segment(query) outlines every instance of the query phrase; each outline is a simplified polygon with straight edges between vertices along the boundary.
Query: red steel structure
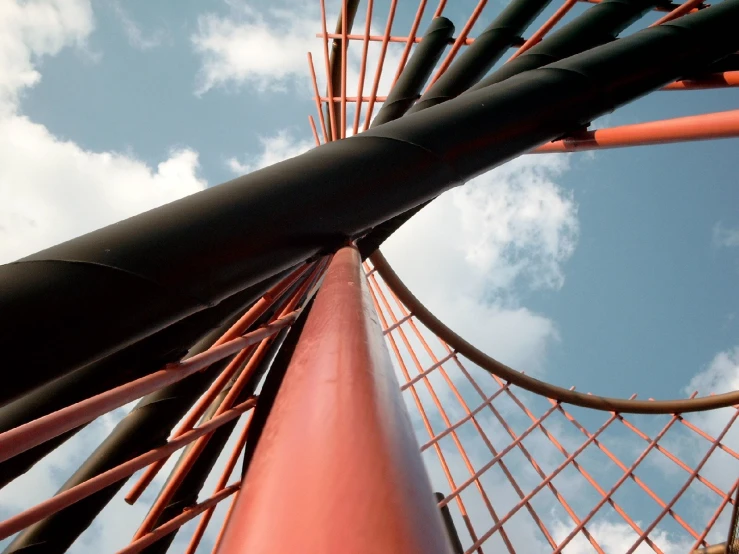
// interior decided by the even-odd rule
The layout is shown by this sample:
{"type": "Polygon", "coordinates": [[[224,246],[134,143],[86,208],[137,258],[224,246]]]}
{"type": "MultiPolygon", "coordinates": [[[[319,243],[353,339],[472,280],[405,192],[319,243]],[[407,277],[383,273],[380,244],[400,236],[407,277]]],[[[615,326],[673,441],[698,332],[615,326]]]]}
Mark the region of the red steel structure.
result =
{"type": "MultiPolygon", "coordinates": [[[[167,440],[121,454],[123,437],[135,437],[136,421],[110,438],[54,497],[0,522],[0,539],[16,536],[5,552],[64,552],[132,474],[144,470],[125,498],[137,503],[174,452],[185,449],[137,532],[120,552],[164,552],[184,523],[199,519],[186,552],[208,551],[203,541],[218,502],[229,499],[230,506],[211,551],[220,553],[317,552],[479,553],[486,552],[737,552],[739,451],[727,440],[739,414],[739,391],[668,400],[610,398],[558,387],[504,366],[449,329],[412,294],[376,247],[413,212],[441,191],[418,196],[402,209],[388,209],[360,233],[349,233],[310,256],[294,257],[249,282],[249,300],[226,321],[204,345],[179,354],[163,365],[64,403],[8,426],[0,434],[0,465],[27,458],[3,482],[18,476],[87,423],[140,397],[142,411],[170,397],[161,390],[181,399],[178,415],[170,424],[150,419],[167,440]],[[232,431],[236,439],[212,492],[200,491],[232,431]],[[201,378],[200,388],[183,388],[201,378]]],[[[532,0],[515,1],[476,38],[476,24],[489,16],[485,0],[476,2],[455,37],[445,0],[433,7],[420,0],[408,31],[395,35],[399,0],[390,0],[388,13],[379,14],[374,1],[341,0],[336,31],[329,34],[324,0],[320,0],[322,63],[308,56],[318,120],[308,119],[317,146],[383,127],[408,112],[409,125],[437,118],[439,103],[460,106],[477,90],[521,84],[542,65],[546,71],[607,56],[629,41],[613,41],[627,25],[643,18],[654,20],[644,37],[657,41],[662,30],[705,21],[720,9],[727,29],[739,28],[737,0],[709,6],[701,0],[671,3],[567,0],[559,6],[532,0]],[[398,68],[386,67],[388,47],[394,43],[404,44],[398,68]],[[348,49],[361,53],[356,82],[349,82],[348,49]],[[594,6],[564,25],[565,16],[580,2],[594,6]],[[351,28],[359,7],[366,9],[361,33],[351,28]],[[370,67],[369,44],[381,45],[375,68],[370,67]],[[394,75],[387,95],[379,95],[383,75],[394,75]],[[325,95],[316,73],[316,64],[325,70],[325,95]],[[510,49],[507,62],[489,74],[496,61],[510,49]],[[434,14],[427,33],[419,33],[422,20],[434,14]],[[519,34],[541,15],[541,26],[519,34]],[[545,53],[548,62],[531,61],[545,53]]],[[[567,127],[516,151],[541,154],[739,137],[739,109],[603,129],[567,127]]],[[[623,97],[626,102],[645,92],[668,94],[739,85],[736,46],[728,41],[705,65],[686,55],[686,68],[623,97]]],[[[15,414],[26,410],[46,381],[7,396],[15,414]]],[[[192,316],[181,312],[170,328],[187,319],[192,316]]]]}

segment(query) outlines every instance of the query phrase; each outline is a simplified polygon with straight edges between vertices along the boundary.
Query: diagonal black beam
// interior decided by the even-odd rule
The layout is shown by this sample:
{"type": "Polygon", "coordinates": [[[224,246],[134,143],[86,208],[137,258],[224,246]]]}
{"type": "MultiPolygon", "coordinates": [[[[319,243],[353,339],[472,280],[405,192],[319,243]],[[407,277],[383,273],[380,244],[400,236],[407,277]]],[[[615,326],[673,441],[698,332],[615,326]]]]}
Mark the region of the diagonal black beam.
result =
{"type": "MultiPolygon", "coordinates": [[[[520,34],[546,5],[539,0],[511,4],[437,81],[408,112],[414,113],[446,101],[468,91],[474,91],[505,80],[513,76],[557,61],[612,41],[625,29],[660,2],[656,0],[606,0],[590,8],[571,22],[506,64],[486,78],[482,78],[500,58],[510,44],[505,43],[504,38],[512,39],[513,31],[505,32],[511,26],[520,34]]],[[[364,259],[370,255],[400,227],[428,203],[424,203],[379,225],[357,243],[364,259]]]]}
{"type": "MultiPolygon", "coordinates": [[[[340,95],[340,88],[335,88],[341,84],[341,60],[343,55],[342,42],[342,38],[335,38],[331,43],[329,54],[329,61],[330,77],[332,85],[334,98],[340,95]]],[[[359,0],[347,0],[346,5],[346,34],[350,33],[355,19],[359,3],[359,0]]],[[[337,106],[340,106],[340,102],[330,100],[326,103],[325,110],[325,117],[327,122],[331,121],[332,116],[336,124],[337,130],[340,134],[339,123],[340,119],[337,113],[337,106]]],[[[342,34],[342,19],[343,15],[341,11],[338,16],[334,34],[342,34]]],[[[327,132],[329,141],[334,140],[332,136],[333,130],[331,125],[327,125],[327,132]]],[[[327,89],[326,95],[329,96],[327,89]]]]}
{"type": "Polygon", "coordinates": [[[419,102],[410,109],[408,113],[414,113],[442,103],[463,93],[480,80],[495,65],[511,46],[518,43],[520,35],[552,0],[513,0],[475,39],[423,95],[419,102]]]}
{"type": "Polygon", "coordinates": [[[342,141],[326,144],[302,155],[57,246],[0,268],[1,295],[0,347],[7,367],[25,367],[1,393],[6,400],[120,349],[281,270],[364,235],[369,229],[521,154],[657,88],[739,50],[739,0],[728,0],[716,6],[514,77],[342,141]],[[33,348],[28,339],[43,340],[44,348],[33,348]]]}
{"type": "Polygon", "coordinates": [[[664,2],[657,0],[605,0],[590,8],[557,31],[552,33],[540,42],[507,63],[471,88],[472,91],[501,82],[515,75],[538,68],[612,41],[616,40],[619,34],[650,11],[657,5],[664,2]]]}
{"type": "MultiPolygon", "coordinates": [[[[60,491],[66,490],[166,442],[168,436],[176,424],[186,413],[233,357],[228,357],[189,377],[146,396],[121,421],[72,476],[61,486],[60,491]]],[[[123,479],[29,527],[19,534],[4,552],[9,553],[27,552],[42,545],[46,553],[64,553],[125,484],[128,479],[123,479]]],[[[242,312],[238,311],[223,325],[210,333],[189,351],[190,356],[206,350],[240,317],[242,312]]],[[[288,301],[290,291],[296,289],[308,275],[303,275],[272,307],[255,322],[253,329],[265,323],[288,301]]]]}
{"type": "MultiPolygon", "coordinates": [[[[218,428],[209,439],[207,444],[191,468],[174,494],[154,526],[159,527],[180,514],[197,502],[198,496],[235,427],[239,420],[235,419],[218,428]]],[[[252,377],[234,402],[234,406],[246,400],[255,394],[257,387],[265,373],[269,368],[289,331],[288,327],[279,333],[271,344],[267,353],[252,377]]],[[[162,554],[168,550],[180,528],[163,537],[142,551],[146,554],[162,554]]],[[[216,411],[232,387],[235,378],[219,395],[203,416],[199,425],[201,425],[214,417],[216,411]]],[[[177,467],[187,454],[196,443],[192,443],[183,452],[178,461],[177,467]]]]}
{"type": "Polygon", "coordinates": [[[445,17],[438,17],[433,19],[400,75],[373,121],[371,127],[375,127],[403,116],[420,96],[421,91],[446,48],[454,32],[454,24],[445,17]]]}
{"type": "MultiPolygon", "coordinates": [[[[280,274],[227,298],[215,307],[196,313],[112,355],[44,385],[0,408],[0,432],[4,432],[63,408],[158,370],[167,363],[179,361],[185,356],[192,345],[199,342],[197,349],[203,349],[217,339],[221,328],[243,312],[281,278],[280,274]]],[[[39,445],[19,455],[0,463],[0,488],[27,471],[42,458],[74,435],[81,427],[39,445]]]]}

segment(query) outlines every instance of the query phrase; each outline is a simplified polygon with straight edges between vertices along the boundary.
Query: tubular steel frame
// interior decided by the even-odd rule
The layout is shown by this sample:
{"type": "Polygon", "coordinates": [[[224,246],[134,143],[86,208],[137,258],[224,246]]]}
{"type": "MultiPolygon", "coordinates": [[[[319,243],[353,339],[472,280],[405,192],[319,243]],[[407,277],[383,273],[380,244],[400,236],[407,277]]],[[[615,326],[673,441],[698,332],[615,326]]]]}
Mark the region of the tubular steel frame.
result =
{"type": "MultiPolygon", "coordinates": [[[[614,523],[604,518],[606,510],[631,533],[629,554],[643,547],[661,553],[666,530],[704,552],[731,552],[736,539],[739,479],[717,479],[705,468],[720,456],[739,474],[739,454],[726,441],[739,414],[739,392],[675,400],[613,399],[560,388],[511,369],[483,353],[445,326],[408,290],[378,250],[361,266],[360,253],[365,231],[308,259],[273,286],[202,352],[164,364],[161,369],[0,433],[0,463],[27,452],[138,398],[185,379],[220,362],[224,366],[164,443],[66,488],[53,497],[0,523],[0,540],[76,508],[77,503],[146,469],[125,499],[136,503],[173,453],[189,444],[130,544],[118,552],[160,551],[156,546],[190,520],[201,518],[188,547],[188,554],[197,551],[218,503],[232,497],[228,514],[215,542],[214,552],[449,552],[460,547],[468,554],[488,548],[509,552],[530,551],[533,543],[558,553],[580,539],[596,552],[606,552],[599,526],[614,523]],[[211,495],[167,519],[163,516],[201,456],[214,454],[212,436],[245,414],[244,424],[211,495]],[[680,485],[671,491],[650,483],[654,465],[669,464],[680,485]],[[646,521],[631,514],[636,494],[656,512],[646,521]],[[717,425],[690,413],[718,409],[723,418],[717,425]],[[445,488],[437,511],[423,462],[431,474],[433,485],[445,488]],[[245,448],[243,481],[231,476],[245,448]],[[516,528],[523,519],[532,530],[525,544],[516,528]],[[397,385],[382,337],[403,383],[397,385]],[[672,436],[692,444],[691,452],[681,451],[672,436]],[[722,534],[727,543],[710,545],[708,537],[722,534]],[[271,363],[263,389],[257,394],[257,383],[271,363]],[[403,402],[415,421],[416,444],[403,402]],[[702,516],[690,512],[699,494],[702,516]],[[640,445],[636,456],[618,445],[640,445]],[[284,359],[272,361],[271,352],[279,347],[284,359]],[[652,414],[647,421],[631,414],[652,414]],[[292,335],[290,348],[280,341],[292,335]]],[[[372,34],[374,0],[367,0],[363,33],[350,32],[359,1],[343,0],[335,33],[328,33],[325,0],[319,0],[326,89],[321,95],[312,55],[307,55],[319,125],[309,115],[309,124],[317,146],[370,129],[376,106],[391,96],[378,94],[390,43],[405,44],[390,89],[411,106],[421,91],[393,89],[414,65],[414,57],[426,38],[418,33],[428,2],[421,0],[407,35],[392,34],[398,1],[391,0],[383,34],[372,34]],[[347,79],[347,51],[353,41],[362,48],[356,93],[347,79]],[[379,59],[371,83],[367,80],[369,43],[380,43],[379,59]]],[[[539,154],[739,137],[739,109],[611,128],[568,132],[529,151],[539,154]]],[[[476,40],[471,34],[488,1],[479,0],[435,68],[426,92],[476,40]]],[[[739,86],[739,70],[696,72],[655,88],[667,91],[686,91],[739,86]]],[[[514,59],[544,41],[579,0],[566,0],[528,37],[509,37],[514,59]]],[[[687,0],[682,4],[657,3],[652,9],[665,13],[652,28],[711,7],[698,0],[687,0]]],[[[442,17],[447,2],[440,0],[433,17],[442,17]]],[[[8,549],[24,545],[22,533],[8,549]]]]}

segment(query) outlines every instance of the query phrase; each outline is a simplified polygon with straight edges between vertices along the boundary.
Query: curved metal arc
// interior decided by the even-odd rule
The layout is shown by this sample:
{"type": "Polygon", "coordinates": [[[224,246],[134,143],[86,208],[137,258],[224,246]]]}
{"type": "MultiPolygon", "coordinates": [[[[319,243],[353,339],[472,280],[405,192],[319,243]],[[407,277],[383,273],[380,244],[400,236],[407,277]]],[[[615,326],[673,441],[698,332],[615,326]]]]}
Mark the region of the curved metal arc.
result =
{"type": "Polygon", "coordinates": [[[418,320],[456,351],[487,371],[523,389],[561,402],[597,410],[622,413],[669,414],[704,411],[739,404],[739,390],[718,395],[688,399],[656,400],[632,400],[579,393],[533,378],[503,364],[478,349],[448,327],[431,312],[413,294],[395,272],[381,252],[378,250],[369,257],[373,265],[393,292],[418,320]]]}

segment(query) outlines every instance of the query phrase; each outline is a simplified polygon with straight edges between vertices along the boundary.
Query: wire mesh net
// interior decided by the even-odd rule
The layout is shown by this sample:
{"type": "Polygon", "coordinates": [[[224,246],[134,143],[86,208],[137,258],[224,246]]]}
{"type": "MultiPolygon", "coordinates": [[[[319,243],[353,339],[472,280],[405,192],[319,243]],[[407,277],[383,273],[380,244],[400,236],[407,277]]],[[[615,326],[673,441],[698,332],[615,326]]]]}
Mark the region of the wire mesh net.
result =
{"type": "Polygon", "coordinates": [[[439,506],[448,506],[464,552],[500,551],[607,552],[686,552],[725,541],[736,496],[739,454],[727,444],[739,415],[737,408],[726,408],[707,414],[626,415],[615,412],[596,412],[526,392],[471,363],[420,322],[371,268],[369,278],[375,303],[396,367],[425,461],[435,486],[445,495],[439,506]]]}

